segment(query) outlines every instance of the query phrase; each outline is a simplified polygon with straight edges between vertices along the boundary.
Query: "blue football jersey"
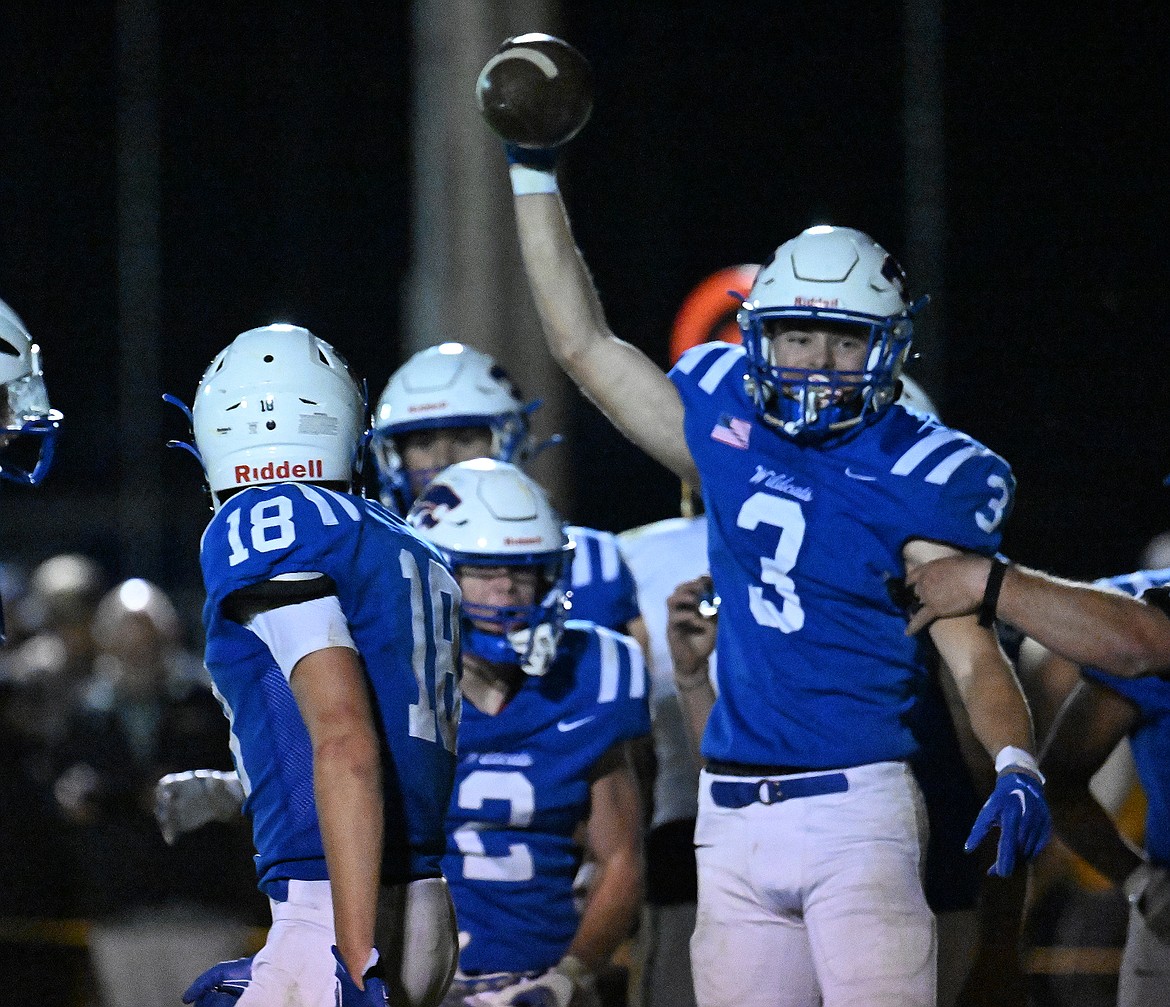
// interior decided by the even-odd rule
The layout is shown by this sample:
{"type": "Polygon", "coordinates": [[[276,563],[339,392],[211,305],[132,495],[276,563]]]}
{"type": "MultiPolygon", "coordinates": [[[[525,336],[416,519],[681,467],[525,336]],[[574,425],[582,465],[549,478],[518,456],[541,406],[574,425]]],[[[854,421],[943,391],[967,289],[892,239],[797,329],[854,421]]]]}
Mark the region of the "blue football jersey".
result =
{"type": "Polygon", "coordinates": [[[562,958],[579,925],[571,888],[582,856],[573,833],[590,812],[590,770],[615,743],[650,733],[646,675],[642,654],[633,640],[602,627],[570,619],[561,638],[554,663],[545,676],[527,678],[511,701],[496,715],[487,715],[465,702],[459,735],[456,783],[448,817],[448,845],[442,868],[450,886],[463,942],[459,966],[466,973],[544,970],[562,958]]]}
{"type": "Polygon", "coordinates": [[[684,403],[686,440],[701,477],[708,519],[710,568],[721,600],[717,648],[719,695],[703,738],[706,758],[753,764],[829,768],[908,758],[918,747],[907,720],[924,686],[926,641],[905,637],[906,615],[890,596],[890,580],[903,577],[902,547],[909,539],[929,539],[989,555],[998,550],[1001,523],[1011,508],[1015,484],[1008,464],[984,446],[922,414],[893,405],[842,437],[820,444],[801,444],[764,424],[745,388],[745,356],[742,348],[711,342],[687,351],[670,373],[684,403]]]}
{"type": "Polygon", "coordinates": [[[636,587],[633,577],[620,552],[617,538],[613,533],[577,526],[570,526],[565,530],[575,544],[571,570],[571,617],[624,632],[626,625],[639,615],[636,587]]]}
{"type": "Polygon", "coordinates": [[[383,755],[386,819],[383,877],[387,884],[437,874],[445,843],[444,820],[453,780],[459,701],[456,677],[459,657],[459,589],[437,551],[379,503],[299,483],[247,489],[227,500],[202,537],[201,558],[207,596],[204,612],[207,665],[230,722],[234,759],[246,793],[244,809],[252,818],[261,890],[278,896],[286,879],[323,880],[327,875],[314,798],[310,741],[288,681],[258,636],[224,614],[224,601],[234,592],[290,573],[315,572],[330,577],[372,685],[387,751],[383,755]]]}
{"type": "MultiPolygon", "coordinates": [[[[1138,709],[1138,719],[1128,736],[1137,771],[1147,799],[1145,846],[1153,863],[1170,867],[1170,680],[1159,676],[1148,676],[1134,679],[1118,676],[1095,669],[1085,669],[1087,676],[1131,701],[1138,709]]],[[[1145,571],[1099,582],[1138,596],[1150,589],[1170,586],[1170,568],[1153,571],[1145,571]]]]}

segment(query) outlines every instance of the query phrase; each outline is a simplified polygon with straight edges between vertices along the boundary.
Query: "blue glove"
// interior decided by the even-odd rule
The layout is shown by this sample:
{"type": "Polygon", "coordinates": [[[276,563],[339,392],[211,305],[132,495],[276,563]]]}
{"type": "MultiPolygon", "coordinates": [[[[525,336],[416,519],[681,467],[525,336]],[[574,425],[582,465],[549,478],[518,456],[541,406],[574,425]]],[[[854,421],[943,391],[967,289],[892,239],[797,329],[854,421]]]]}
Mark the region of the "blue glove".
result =
{"type": "Polygon", "coordinates": [[[376,950],[372,953],[370,961],[363,976],[364,989],[359,989],[349,973],[338,952],[337,946],[333,946],[331,950],[337,963],[335,973],[338,983],[338,996],[337,1007],[387,1007],[387,995],[376,950]]]}
{"type": "Polygon", "coordinates": [[[216,964],[199,976],[188,988],[182,997],[183,1004],[195,1004],[195,1007],[234,1007],[235,1002],[247,988],[251,980],[252,957],[246,957],[216,964]]]}
{"type": "Polygon", "coordinates": [[[504,141],[504,150],[509,165],[517,164],[537,170],[546,171],[555,171],[560,152],[560,147],[542,148],[534,148],[524,147],[512,142],[504,141]]]}
{"type": "Polygon", "coordinates": [[[1015,868],[1017,852],[1029,860],[1042,850],[1050,838],[1052,826],[1050,813],[1039,781],[1028,772],[1006,769],[998,777],[994,791],[983,807],[965,844],[965,852],[970,852],[980,845],[993,825],[1000,829],[997,858],[987,874],[1003,877],[1009,876],[1015,868]]]}

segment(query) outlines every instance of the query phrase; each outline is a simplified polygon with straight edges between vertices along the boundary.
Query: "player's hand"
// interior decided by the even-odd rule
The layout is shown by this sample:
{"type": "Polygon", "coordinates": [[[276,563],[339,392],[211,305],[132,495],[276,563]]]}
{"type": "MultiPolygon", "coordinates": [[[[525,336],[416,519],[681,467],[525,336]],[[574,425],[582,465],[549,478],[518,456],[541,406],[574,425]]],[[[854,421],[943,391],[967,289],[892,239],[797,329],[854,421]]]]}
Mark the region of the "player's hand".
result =
{"type": "Polygon", "coordinates": [[[377,950],[373,951],[363,976],[363,988],[359,989],[342,960],[337,948],[335,945],[331,949],[336,961],[335,975],[337,980],[337,1007],[387,1007],[387,997],[385,985],[382,975],[377,950]]]}
{"type": "Polygon", "coordinates": [[[1050,838],[1052,826],[1050,813],[1043,792],[1041,782],[1029,772],[1008,768],[999,774],[994,791],[979,813],[964,848],[968,853],[978,847],[993,826],[999,826],[1000,835],[996,860],[987,874],[1007,877],[1013,872],[1018,854],[1029,860],[1042,850],[1050,838]]]}
{"type": "Polygon", "coordinates": [[[475,994],[463,1000],[469,1007],[568,1007],[576,991],[576,985],[572,978],[555,966],[546,972],[531,979],[525,979],[499,990],[475,994]]]}
{"type": "Polygon", "coordinates": [[[711,600],[714,595],[713,582],[708,575],[678,585],[667,601],[667,636],[677,685],[683,689],[697,685],[707,678],[709,656],[715,648],[717,620],[711,600]]]}
{"type": "Polygon", "coordinates": [[[924,563],[908,571],[905,582],[921,604],[910,620],[905,632],[909,636],[915,635],[937,619],[974,614],[980,609],[992,562],[988,557],[972,554],[945,557],[924,563]]]}
{"type": "Polygon", "coordinates": [[[218,963],[199,976],[188,988],[182,996],[182,1003],[193,1004],[197,1007],[231,1007],[247,988],[251,980],[252,958],[248,957],[218,963]]]}
{"type": "Polygon", "coordinates": [[[215,821],[230,822],[239,816],[243,798],[242,784],[236,773],[211,770],[194,770],[165,775],[155,787],[155,816],[166,842],[172,846],[180,836],[215,821]]]}

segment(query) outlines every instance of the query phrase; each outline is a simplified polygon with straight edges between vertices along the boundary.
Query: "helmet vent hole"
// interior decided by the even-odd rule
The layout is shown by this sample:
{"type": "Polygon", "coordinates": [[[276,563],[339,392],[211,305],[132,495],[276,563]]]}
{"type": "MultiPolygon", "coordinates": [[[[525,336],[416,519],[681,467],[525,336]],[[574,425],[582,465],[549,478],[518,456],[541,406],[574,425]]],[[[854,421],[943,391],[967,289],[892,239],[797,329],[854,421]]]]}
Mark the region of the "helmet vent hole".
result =
{"type": "Polygon", "coordinates": [[[275,430],[276,426],[276,422],[273,420],[269,420],[266,424],[266,428],[271,431],[271,430],[275,430]]]}
{"type": "Polygon", "coordinates": [[[307,405],[314,406],[320,405],[318,402],[301,397],[301,398],[298,400],[307,405]]]}
{"type": "Polygon", "coordinates": [[[218,373],[222,369],[224,365],[224,361],[225,360],[221,359],[218,364],[216,368],[214,373],[218,373]]]}
{"type": "Polygon", "coordinates": [[[318,350],[319,357],[322,363],[329,365],[330,361],[323,351],[319,347],[318,350]]]}
{"type": "Polygon", "coordinates": [[[273,355],[268,354],[263,357],[263,361],[266,363],[273,363],[274,359],[273,355]]]}
{"type": "Polygon", "coordinates": [[[238,402],[226,408],[225,411],[231,411],[236,409],[240,407],[243,403],[242,402],[238,402]]]}
{"type": "Polygon", "coordinates": [[[17,347],[5,340],[0,339],[0,353],[16,357],[19,357],[20,353],[17,347]]]}

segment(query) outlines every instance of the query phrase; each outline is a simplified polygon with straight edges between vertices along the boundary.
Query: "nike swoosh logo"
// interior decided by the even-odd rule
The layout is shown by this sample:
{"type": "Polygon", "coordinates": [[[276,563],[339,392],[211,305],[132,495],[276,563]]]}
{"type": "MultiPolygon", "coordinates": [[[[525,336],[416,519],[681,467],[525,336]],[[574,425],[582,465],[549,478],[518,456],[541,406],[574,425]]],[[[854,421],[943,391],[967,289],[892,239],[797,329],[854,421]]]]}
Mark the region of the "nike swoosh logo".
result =
{"type": "Polygon", "coordinates": [[[872,476],[853,472],[848,466],[844,472],[847,476],[853,479],[863,481],[876,481],[878,476],[872,476]]]}
{"type": "Polygon", "coordinates": [[[595,719],[595,715],[590,715],[576,720],[568,721],[562,720],[557,722],[557,727],[560,732],[568,732],[576,729],[586,724],[595,719]]]}

